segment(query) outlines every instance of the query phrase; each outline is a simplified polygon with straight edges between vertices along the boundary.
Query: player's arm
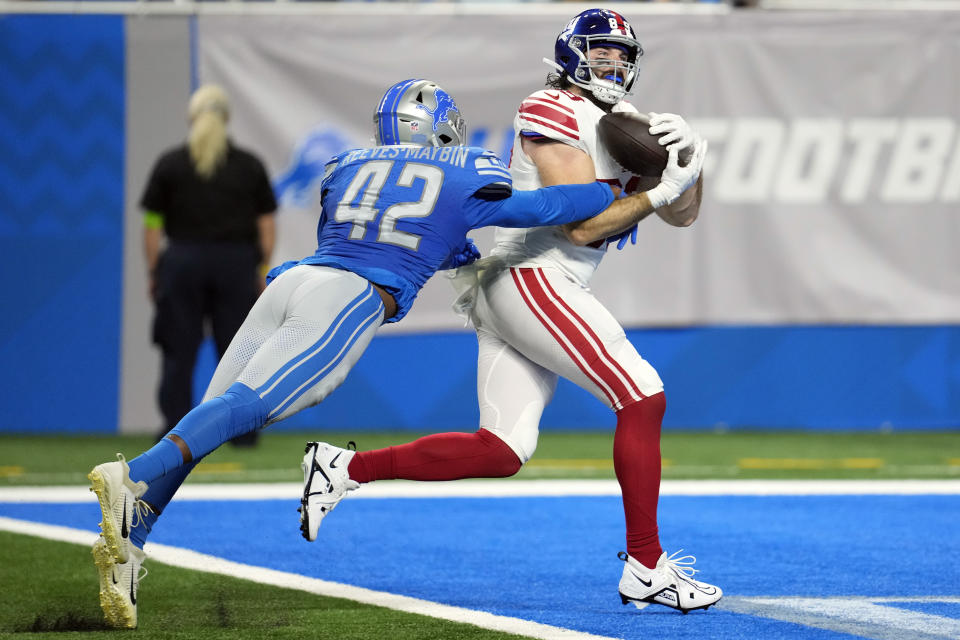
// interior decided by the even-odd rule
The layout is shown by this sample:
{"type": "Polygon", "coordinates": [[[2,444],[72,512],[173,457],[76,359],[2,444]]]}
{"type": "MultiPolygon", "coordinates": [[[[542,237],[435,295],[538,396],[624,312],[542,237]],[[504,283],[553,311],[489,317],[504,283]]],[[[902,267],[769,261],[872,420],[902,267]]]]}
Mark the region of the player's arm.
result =
{"type": "Polygon", "coordinates": [[[659,217],[670,225],[678,227],[686,227],[692,225],[698,216],[702,199],[703,187],[703,178],[702,173],[698,178],[696,184],[684,191],[674,203],[659,208],[655,211],[659,217]]]}
{"type": "MultiPolygon", "coordinates": [[[[657,209],[673,202],[698,178],[702,160],[698,163],[692,159],[685,168],[680,168],[674,150],[672,158],[659,183],[651,189],[615,201],[605,210],[596,216],[589,219],[564,225],[563,230],[568,239],[575,244],[583,246],[610,237],[635,225],[657,209]]],[[[592,159],[583,151],[560,142],[524,138],[521,143],[524,151],[537,166],[542,183],[546,186],[561,184],[580,184],[597,180],[592,159]]]]}
{"type": "MultiPolygon", "coordinates": [[[[674,227],[689,227],[698,217],[702,199],[703,185],[702,172],[695,185],[683,192],[676,202],[661,207],[654,212],[663,220],[674,227]]],[[[640,177],[635,192],[648,190],[656,186],[659,182],[659,178],[640,177]]]]}
{"type": "MultiPolygon", "coordinates": [[[[652,135],[660,135],[658,142],[663,146],[675,145],[680,152],[680,157],[687,161],[694,151],[697,143],[701,138],[689,125],[682,116],[676,114],[651,112],[648,116],[650,124],[649,130],[652,135]]],[[[666,222],[674,226],[683,227],[691,225],[699,215],[703,184],[701,174],[694,188],[684,191],[676,202],[657,209],[657,215],[666,222]]]]}
{"type": "Polygon", "coordinates": [[[477,192],[474,197],[487,202],[486,212],[477,218],[471,227],[494,226],[517,228],[560,225],[573,221],[591,217],[608,208],[614,200],[614,194],[609,185],[594,182],[587,184],[558,185],[527,191],[515,191],[511,193],[485,188],[477,192]]]}
{"type": "Polygon", "coordinates": [[[496,155],[488,151],[482,151],[474,158],[473,191],[468,210],[469,228],[478,228],[486,226],[516,227],[548,226],[559,225],[593,216],[607,208],[613,201],[615,196],[609,186],[595,182],[586,184],[562,185],[528,191],[513,191],[511,177],[508,169],[496,155]]]}
{"type": "MultiPolygon", "coordinates": [[[[545,186],[568,184],[585,184],[597,181],[593,162],[589,155],[583,151],[565,143],[545,138],[522,138],[521,144],[524,151],[537,167],[541,182],[545,186]]],[[[618,199],[598,215],[589,219],[563,225],[562,230],[570,241],[578,245],[585,245],[600,239],[604,239],[632,226],[654,211],[651,206],[643,206],[642,201],[627,199],[618,199]]]]}

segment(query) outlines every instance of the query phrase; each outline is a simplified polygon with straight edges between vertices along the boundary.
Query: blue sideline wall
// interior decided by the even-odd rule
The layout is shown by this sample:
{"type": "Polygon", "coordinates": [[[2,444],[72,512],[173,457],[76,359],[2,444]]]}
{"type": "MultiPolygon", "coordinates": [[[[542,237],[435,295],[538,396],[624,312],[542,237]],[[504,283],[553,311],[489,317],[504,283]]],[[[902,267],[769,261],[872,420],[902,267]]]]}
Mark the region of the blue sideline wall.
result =
{"type": "MultiPolygon", "coordinates": [[[[124,160],[125,100],[124,18],[97,16],[4,16],[0,18],[0,248],[6,292],[0,346],[0,381],[4,402],[0,432],[61,432],[110,433],[118,431],[119,380],[123,371],[120,334],[124,303],[122,275],[125,245],[138,240],[138,234],[124,236],[124,160]]],[[[667,428],[727,428],[892,429],[955,428],[960,424],[960,326],[891,327],[780,327],[702,327],[630,330],[630,338],[660,372],[668,388],[667,428]]],[[[345,383],[327,402],[272,428],[281,429],[472,429],[477,423],[474,364],[477,342],[471,333],[380,336],[345,383]]],[[[542,423],[545,429],[609,429],[613,418],[594,398],[562,380],[542,423]]],[[[215,357],[208,343],[197,365],[198,394],[213,370],[215,357]]]]}
{"type": "Polygon", "coordinates": [[[124,62],[123,19],[119,17],[0,15],[0,259],[3,265],[4,303],[0,323],[0,384],[3,400],[0,430],[42,432],[116,432],[117,409],[123,231],[124,124],[124,62]]]}
{"type": "MultiPolygon", "coordinates": [[[[714,327],[628,330],[628,337],[657,369],[665,383],[667,400],[664,428],[781,428],[823,430],[948,429],[960,426],[960,326],[936,327],[714,327]]],[[[463,430],[477,426],[475,361],[477,348],[474,334],[443,334],[377,337],[344,384],[322,404],[271,427],[281,429],[358,429],[463,430]]],[[[614,416],[597,400],[571,383],[561,380],[542,421],[545,429],[609,429],[615,426],[614,416]]],[[[215,364],[215,351],[208,343],[198,364],[197,392],[199,396],[215,364]]]]}

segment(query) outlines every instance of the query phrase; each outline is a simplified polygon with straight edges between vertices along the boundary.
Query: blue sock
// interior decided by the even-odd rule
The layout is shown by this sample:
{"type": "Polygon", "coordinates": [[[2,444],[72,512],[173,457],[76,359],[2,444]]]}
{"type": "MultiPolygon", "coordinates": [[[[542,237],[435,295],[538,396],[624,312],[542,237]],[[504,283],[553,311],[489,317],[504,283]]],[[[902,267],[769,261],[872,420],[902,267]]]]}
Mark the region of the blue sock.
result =
{"type": "MultiPolygon", "coordinates": [[[[199,460],[227,441],[263,426],[269,413],[269,407],[254,390],[239,382],[233,384],[224,394],[204,402],[190,411],[168,435],[178,435],[186,444],[194,461],[199,460]]],[[[143,480],[149,484],[185,464],[179,447],[166,437],[152,448],[129,462],[130,478],[135,482],[143,480]]]]}
{"type": "Polygon", "coordinates": [[[150,511],[133,526],[130,533],[130,538],[135,547],[142,549],[151,530],[158,517],[163,511],[187,476],[199,461],[195,461],[183,465],[156,479],[150,483],[147,492],[140,498],[151,507],[150,511]]]}
{"type": "Polygon", "coordinates": [[[178,446],[173,442],[164,438],[152,447],[129,462],[129,474],[132,482],[144,481],[150,484],[161,476],[178,468],[184,464],[182,454],[178,446]]]}

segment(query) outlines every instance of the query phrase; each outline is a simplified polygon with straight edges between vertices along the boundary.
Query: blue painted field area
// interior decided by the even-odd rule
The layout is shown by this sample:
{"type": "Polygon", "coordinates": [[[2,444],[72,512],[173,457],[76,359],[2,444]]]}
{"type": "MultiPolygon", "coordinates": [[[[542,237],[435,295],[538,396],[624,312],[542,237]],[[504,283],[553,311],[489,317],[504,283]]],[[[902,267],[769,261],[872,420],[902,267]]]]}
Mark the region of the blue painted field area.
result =
{"type": "MultiPolygon", "coordinates": [[[[173,502],[156,527],[151,541],[188,548],[236,561],[614,637],[677,638],[847,638],[857,636],[919,638],[952,637],[920,632],[926,623],[960,629],[956,560],[960,555],[960,496],[662,497],[661,538],[669,552],[682,548],[697,557],[698,577],[722,586],[727,596],[724,607],[686,615],[657,606],[641,611],[620,604],[616,588],[622,566],[615,553],[624,547],[620,499],[609,497],[346,499],[324,523],[317,543],[307,543],[299,535],[295,500],[243,502],[173,502]],[[771,597],[835,598],[852,596],[874,610],[904,616],[903,630],[859,624],[842,619],[810,627],[824,616],[769,614],[771,597]],[[884,599],[876,607],[864,599],[884,599]]],[[[0,515],[96,530],[99,514],[95,505],[1,505],[0,515]]],[[[142,606],[149,606],[149,583],[142,592],[142,606]]]]}

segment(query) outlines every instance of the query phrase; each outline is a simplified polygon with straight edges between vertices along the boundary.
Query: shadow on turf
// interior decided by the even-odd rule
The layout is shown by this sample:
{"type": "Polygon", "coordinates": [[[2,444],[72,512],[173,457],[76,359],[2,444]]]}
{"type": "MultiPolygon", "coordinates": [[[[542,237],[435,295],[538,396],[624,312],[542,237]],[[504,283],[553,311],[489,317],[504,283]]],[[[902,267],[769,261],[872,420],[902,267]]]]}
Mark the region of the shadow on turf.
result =
{"type": "Polygon", "coordinates": [[[72,612],[68,612],[54,619],[49,616],[38,614],[31,625],[16,629],[15,632],[54,632],[77,631],[100,631],[111,630],[100,617],[95,618],[72,612]]]}

